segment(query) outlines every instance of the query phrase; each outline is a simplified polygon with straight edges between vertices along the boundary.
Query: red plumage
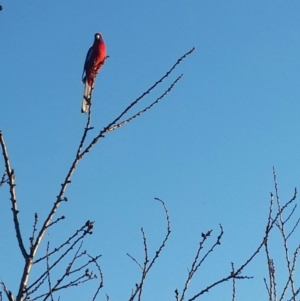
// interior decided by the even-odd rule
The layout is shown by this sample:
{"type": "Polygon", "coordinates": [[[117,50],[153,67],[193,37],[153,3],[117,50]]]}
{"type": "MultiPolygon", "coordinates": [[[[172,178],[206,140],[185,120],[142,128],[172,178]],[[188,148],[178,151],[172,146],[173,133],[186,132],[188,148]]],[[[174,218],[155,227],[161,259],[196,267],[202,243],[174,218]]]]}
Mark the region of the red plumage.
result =
{"type": "Polygon", "coordinates": [[[102,36],[100,33],[96,33],[95,36],[94,44],[93,45],[89,50],[87,54],[86,59],[84,66],[84,71],[86,75],[86,81],[88,82],[89,86],[93,86],[95,79],[95,78],[97,74],[104,62],[106,55],[106,49],[104,41],[102,36]]]}
{"type": "Polygon", "coordinates": [[[88,111],[91,99],[91,92],[94,86],[96,76],[100,69],[104,63],[106,56],[106,49],[104,41],[102,35],[96,32],[93,46],[89,50],[86,57],[83,73],[82,80],[85,85],[83,101],[82,106],[82,112],[86,113],[88,111]]]}

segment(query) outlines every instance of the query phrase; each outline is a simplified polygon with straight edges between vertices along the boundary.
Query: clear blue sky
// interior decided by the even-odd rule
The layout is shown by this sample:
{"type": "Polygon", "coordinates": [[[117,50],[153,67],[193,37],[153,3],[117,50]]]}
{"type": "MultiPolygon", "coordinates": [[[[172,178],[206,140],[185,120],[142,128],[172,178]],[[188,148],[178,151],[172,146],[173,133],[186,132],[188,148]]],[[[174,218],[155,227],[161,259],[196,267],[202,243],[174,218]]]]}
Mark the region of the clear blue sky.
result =
{"type": "MultiPolygon", "coordinates": [[[[26,243],[32,231],[33,213],[39,212],[41,222],[53,203],[74,156],[86,119],[80,111],[83,90],[81,75],[86,52],[92,43],[95,32],[101,32],[106,42],[109,59],[98,76],[93,96],[92,137],[170,68],[182,54],[195,46],[197,50],[181,64],[168,81],[144,99],[138,110],[152,101],[182,72],[184,77],[166,98],[145,115],[106,137],[81,162],[66,193],[69,200],[58,212],[67,216],[57,232],[50,231],[47,237],[54,242],[64,238],[88,219],[95,221],[95,233],[87,240],[85,246],[93,254],[103,254],[100,261],[105,277],[105,286],[101,295],[103,301],[106,293],[114,300],[126,300],[138,279],[139,269],[125,254],[129,253],[142,261],[143,251],[140,227],[145,227],[150,249],[153,253],[165,230],[164,210],[152,199],[157,196],[165,201],[169,211],[173,231],[170,240],[149,277],[144,300],[173,300],[175,288],[181,289],[202,232],[212,229],[217,236],[219,222],[223,225],[225,233],[222,243],[191,284],[191,295],[206,284],[228,274],[231,260],[238,265],[250,255],[262,238],[268,210],[269,194],[273,190],[272,167],[276,168],[282,200],[289,199],[300,180],[299,158],[300,114],[300,2],[271,0],[261,1],[94,1],[36,1],[16,2],[3,0],[0,15],[0,66],[1,94],[0,127],[5,137],[16,179],[21,223],[26,243]]],[[[13,291],[21,271],[21,257],[12,228],[12,219],[7,188],[0,188],[1,227],[0,276],[13,291]]],[[[255,279],[237,283],[237,300],[267,300],[263,279],[268,274],[263,253],[245,271],[255,279]]],[[[231,283],[226,283],[206,295],[203,300],[231,300],[231,283]]],[[[92,285],[70,291],[67,300],[87,300],[92,285]]]]}

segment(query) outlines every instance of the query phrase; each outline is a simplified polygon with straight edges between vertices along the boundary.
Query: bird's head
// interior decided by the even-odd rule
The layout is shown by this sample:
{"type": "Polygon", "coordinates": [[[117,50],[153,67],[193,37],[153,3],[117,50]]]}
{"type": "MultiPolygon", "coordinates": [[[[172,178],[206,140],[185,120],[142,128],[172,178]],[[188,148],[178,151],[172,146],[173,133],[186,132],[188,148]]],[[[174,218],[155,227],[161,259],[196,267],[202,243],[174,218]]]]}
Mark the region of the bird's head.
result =
{"type": "Polygon", "coordinates": [[[96,33],[95,36],[95,41],[101,41],[102,39],[102,35],[100,33],[96,33]]]}

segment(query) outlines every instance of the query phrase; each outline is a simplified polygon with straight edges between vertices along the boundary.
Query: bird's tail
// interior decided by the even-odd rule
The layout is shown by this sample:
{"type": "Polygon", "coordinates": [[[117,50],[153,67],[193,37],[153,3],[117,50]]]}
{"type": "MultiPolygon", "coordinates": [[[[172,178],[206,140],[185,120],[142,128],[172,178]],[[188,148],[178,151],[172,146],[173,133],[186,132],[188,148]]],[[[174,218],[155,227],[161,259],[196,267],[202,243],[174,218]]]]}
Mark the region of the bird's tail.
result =
{"type": "Polygon", "coordinates": [[[89,85],[87,81],[85,81],[84,92],[83,96],[81,112],[83,113],[87,113],[89,111],[91,102],[92,92],[92,87],[90,86],[89,85]]]}

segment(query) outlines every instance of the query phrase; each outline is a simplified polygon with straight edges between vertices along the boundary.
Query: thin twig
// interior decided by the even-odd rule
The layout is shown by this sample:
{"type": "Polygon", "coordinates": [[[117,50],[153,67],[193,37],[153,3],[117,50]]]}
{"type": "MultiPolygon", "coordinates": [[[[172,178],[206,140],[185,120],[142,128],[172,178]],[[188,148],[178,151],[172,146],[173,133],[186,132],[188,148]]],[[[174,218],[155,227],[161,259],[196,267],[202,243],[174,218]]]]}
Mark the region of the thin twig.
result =
{"type": "MultiPolygon", "coordinates": [[[[94,224],[92,222],[88,221],[87,221],[80,229],[76,230],[74,234],[72,235],[59,246],[54,249],[54,250],[50,252],[48,256],[50,256],[59,251],[64,247],[69,245],[73,239],[77,236],[82,232],[85,234],[88,234],[86,233],[87,229],[89,232],[91,229],[92,228],[88,229],[94,224]],[[91,225],[89,224],[90,222],[91,224],[91,225]]],[[[45,259],[47,257],[45,256],[42,257],[37,259],[32,263],[35,264],[45,259]]]]}
{"type": "Polygon", "coordinates": [[[157,198],[154,199],[158,201],[163,205],[163,207],[165,212],[167,223],[167,231],[166,235],[161,244],[155,253],[154,257],[150,260],[149,261],[148,254],[148,249],[146,237],[143,228],[141,229],[143,237],[144,253],[144,262],[143,266],[138,263],[133,257],[129,255],[130,258],[137,263],[140,268],[142,269],[142,273],[141,277],[140,282],[136,284],[135,290],[132,293],[129,299],[129,301],[133,301],[137,294],[138,294],[138,301],[140,301],[144,283],[147,276],[147,275],[164,248],[171,232],[171,229],[169,215],[165,204],[161,199],[157,198]]]}
{"type": "Polygon", "coordinates": [[[97,261],[98,257],[97,255],[97,257],[93,257],[88,254],[87,255],[89,258],[90,256],[91,261],[95,264],[98,270],[100,277],[100,281],[96,291],[93,297],[92,301],[95,301],[98,294],[100,290],[104,285],[104,279],[102,271],[100,266],[97,261]]]}
{"type": "Polygon", "coordinates": [[[0,181],[0,188],[3,184],[8,182],[8,178],[6,172],[4,172],[2,177],[0,181]]]}
{"type": "Polygon", "coordinates": [[[148,106],[134,115],[124,121],[121,122],[112,126],[108,129],[107,128],[107,132],[109,132],[121,127],[128,123],[134,119],[140,116],[148,110],[150,109],[167,95],[173,88],[177,82],[181,79],[183,75],[181,74],[170,86],[165,92],[152,103],[148,106]]]}
{"type": "Polygon", "coordinates": [[[38,216],[38,214],[36,213],[34,214],[34,218],[33,231],[31,237],[29,238],[30,242],[30,248],[34,247],[33,246],[34,238],[35,238],[35,234],[37,230],[38,216]]]}
{"type": "Polygon", "coordinates": [[[183,301],[184,299],[190,283],[192,279],[196,273],[198,269],[208,256],[214,250],[216,246],[221,244],[221,239],[224,233],[222,225],[220,223],[220,233],[217,238],[215,242],[209,250],[205,253],[201,259],[199,259],[202,250],[207,239],[211,236],[212,230],[210,230],[205,233],[201,233],[202,239],[199,244],[196,254],[193,261],[183,288],[181,296],[178,300],[183,301]]]}
{"type": "Polygon", "coordinates": [[[47,245],[46,258],[47,267],[47,271],[48,287],[49,293],[51,300],[52,301],[54,301],[52,292],[52,288],[50,276],[49,259],[49,255],[48,257],[49,251],[49,247],[50,243],[48,241],[47,245]]]}
{"type": "MultiPolygon", "coordinates": [[[[235,301],[236,293],[236,286],[235,279],[234,276],[232,280],[233,280],[232,296],[232,301],[235,301]]],[[[232,274],[236,273],[235,272],[234,268],[234,264],[233,262],[231,263],[232,269],[232,274]]]]}
{"type": "Polygon", "coordinates": [[[294,226],[290,232],[287,236],[286,238],[288,241],[289,238],[294,232],[298,226],[300,221],[300,218],[298,218],[298,219],[294,226]]]}
{"type": "MultiPolygon", "coordinates": [[[[53,262],[49,268],[49,270],[51,270],[68,254],[74,247],[78,243],[83,240],[84,237],[88,234],[90,234],[90,229],[88,224],[86,222],[86,225],[81,228],[78,232],[83,232],[68,248],[68,249],[64,251],[57,260],[53,262]]],[[[29,296],[30,295],[29,290],[33,288],[46,274],[46,272],[44,272],[29,286],[26,288],[27,296],[29,296]]],[[[52,253],[53,255],[53,252],[49,254],[49,257],[52,253]]]]}
{"type": "Polygon", "coordinates": [[[128,253],[125,254],[132,259],[140,268],[142,271],[143,269],[143,268],[139,262],[131,255],[128,253]]]}
{"type": "Polygon", "coordinates": [[[1,281],[0,282],[0,283],[2,287],[2,288],[6,295],[9,301],[14,301],[14,298],[12,292],[7,289],[5,283],[1,281]]]}
{"type": "Polygon", "coordinates": [[[80,154],[80,158],[81,158],[87,154],[90,150],[99,140],[99,139],[104,137],[104,135],[110,131],[109,129],[113,128],[114,125],[118,123],[121,118],[132,108],[142,99],[148,94],[159,84],[171,74],[171,73],[181,62],[184,59],[189,55],[195,50],[194,46],[192,49],[179,58],[175,64],[171,67],[167,73],[163,76],[145,92],[140,96],[133,102],[123,110],[121,114],[111,122],[102,130],[99,133],[90,143],[80,154]]]}
{"type": "MultiPolygon", "coordinates": [[[[293,297],[295,294],[295,290],[293,276],[293,267],[291,266],[291,262],[289,256],[289,250],[288,246],[287,237],[285,233],[285,224],[283,216],[283,211],[281,211],[281,207],[278,189],[277,179],[275,169],[273,166],[273,173],[275,189],[277,205],[279,214],[278,223],[278,227],[280,231],[282,239],[283,239],[283,244],[288,271],[289,275],[288,280],[285,286],[282,294],[280,300],[283,300],[285,294],[288,286],[290,285],[292,291],[293,297]]],[[[295,297],[293,301],[296,301],[295,297]]]]}

